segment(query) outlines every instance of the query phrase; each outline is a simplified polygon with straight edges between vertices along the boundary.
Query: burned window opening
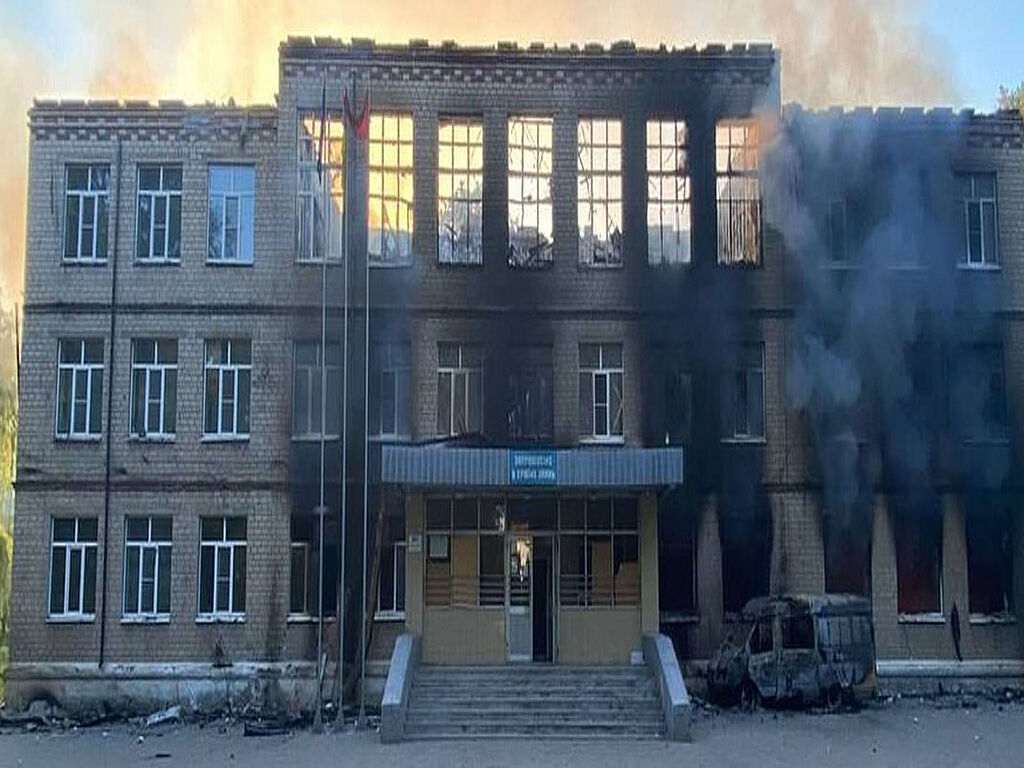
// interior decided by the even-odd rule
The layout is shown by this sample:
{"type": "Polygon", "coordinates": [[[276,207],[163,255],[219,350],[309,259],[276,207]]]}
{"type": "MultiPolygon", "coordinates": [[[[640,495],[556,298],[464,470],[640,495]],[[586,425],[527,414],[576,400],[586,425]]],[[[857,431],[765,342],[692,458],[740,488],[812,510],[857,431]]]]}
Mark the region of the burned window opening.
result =
{"type": "Polygon", "coordinates": [[[692,188],[689,163],[688,133],[686,123],[681,120],[648,120],[646,127],[648,264],[686,264],[690,262],[692,246],[691,203],[692,188]]]}
{"type": "Polygon", "coordinates": [[[506,413],[508,435],[510,439],[528,441],[550,438],[553,433],[553,381],[552,352],[550,347],[512,348],[509,355],[512,362],[512,369],[508,375],[508,405],[506,413]]]}
{"type": "Polygon", "coordinates": [[[869,515],[855,515],[826,511],[822,520],[825,567],[825,591],[829,593],[845,593],[871,597],[871,519],[869,515]]]}
{"type": "Polygon", "coordinates": [[[440,118],[438,133],[438,259],[441,264],[481,264],[483,260],[482,234],[483,182],[483,120],[462,118],[440,118]]]}
{"type": "Polygon", "coordinates": [[[1015,536],[1012,508],[995,498],[984,497],[968,500],[965,518],[967,551],[969,611],[972,616],[1010,617],[1014,615],[1014,583],[1013,560],[1015,536]]]}
{"type": "Polygon", "coordinates": [[[669,622],[696,616],[699,610],[697,596],[698,573],[697,568],[697,516],[680,500],[666,498],[665,503],[659,505],[658,541],[659,549],[659,596],[661,622],[669,622]]]}
{"type": "Polygon", "coordinates": [[[759,168],[760,128],[753,120],[728,120],[719,122],[716,128],[716,159],[718,239],[717,260],[720,265],[736,265],[759,266],[761,262],[762,232],[762,213],[759,168]]]}
{"type": "Polygon", "coordinates": [[[403,113],[379,113],[370,115],[368,153],[368,256],[371,266],[399,266],[409,264],[412,258],[412,241],[414,222],[414,169],[413,146],[413,115],[403,113]]]}
{"type": "Polygon", "coordinates": [[[619,120],[579,118],[578,126],[577,159],[579,259],[581,264],[592,266],[616,266],[622,263],[622,148],[621,124],[619,120]]]}
{"type": "Polygon", "coordinates": [[[508,266],[515,268],[533,268],[550,266],[553,262],[553,214],[552,191],[553,124],[552,118],[528,117],[510,117],[508,121],[508,266]]]}
{"type": "Polygon", "coordinates": [[[942,614],[942,517],[939,506],[936,502],[931,504],[917,504],[908,509],[896,511],[893,527],[895,541],[898,613],[902,616],[942,614]]]}
{"type": "Polygon", "coordinates": [[[770,567],[772,532],[771,516],[768,508],[756,507],[745,512],[725,513],[719,517],[719,529],[722,558],[723,606],[726,613],[738,614],[749,599],[768,594],[770,587],[770,567]]]}

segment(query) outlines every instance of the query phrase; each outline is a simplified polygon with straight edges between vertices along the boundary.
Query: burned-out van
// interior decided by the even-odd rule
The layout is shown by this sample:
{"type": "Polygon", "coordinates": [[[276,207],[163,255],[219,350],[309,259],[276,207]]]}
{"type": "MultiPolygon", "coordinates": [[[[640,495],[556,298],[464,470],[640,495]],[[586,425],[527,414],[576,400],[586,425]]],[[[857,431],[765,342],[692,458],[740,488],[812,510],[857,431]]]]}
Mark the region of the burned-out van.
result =
{"type": "Polygon", "coordinates": [[[747,708],[755,708],[763,701],[809,704],[820,703],[832,707],[870,696],[875,688],[874,638],[870,602],[863,597],[841,594],[785,595],[752,599],[743,608],[743,639],[738,643],[727,641],[716,651],[708,666],[708,694],[711,699],[723,703],[740,703],[747,708]]]}

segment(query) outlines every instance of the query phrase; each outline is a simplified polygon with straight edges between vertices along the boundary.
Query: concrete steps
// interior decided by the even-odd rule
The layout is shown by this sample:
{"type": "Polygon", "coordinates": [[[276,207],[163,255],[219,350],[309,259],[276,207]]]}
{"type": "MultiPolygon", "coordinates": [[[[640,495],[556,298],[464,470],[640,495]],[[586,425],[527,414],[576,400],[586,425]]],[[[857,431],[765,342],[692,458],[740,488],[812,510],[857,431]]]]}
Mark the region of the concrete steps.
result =
{"type": "Polygon", "coordinates": [[[405,737],[409,739],[498,738],[536,737],[551,738],[658,738],[664,735],[665,724],[655,681],[646,667],[568,667],[544,665],[493,667],[420,667],[413,682],[405,725],[405,737]]]}

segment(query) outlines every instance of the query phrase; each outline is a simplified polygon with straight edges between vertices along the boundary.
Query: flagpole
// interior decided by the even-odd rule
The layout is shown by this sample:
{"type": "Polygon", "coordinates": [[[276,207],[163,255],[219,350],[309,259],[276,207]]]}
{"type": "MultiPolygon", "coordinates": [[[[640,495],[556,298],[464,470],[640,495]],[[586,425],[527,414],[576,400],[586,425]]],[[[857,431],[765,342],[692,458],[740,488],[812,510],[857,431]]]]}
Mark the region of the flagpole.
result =
{"type": "MultiPolygon", "coordinates": [[[[323,606],[325,487],[325,439],[326,417],[326,266],[329,249],[326,190],[323,177],[326,124],[326,78],[324,78],[320,119],[320,135],[318,159],[318,173],[321,190],[321,218],[323,225],[321,257],[321,331],[319,357],[321,377],[321,409],[319,451],[319,503],[317,509],[318,519],[318,617],[316,683],[316,709],[314,713],[314,726],[317,731],[323,731],[322,714],[323,702],[322,681],[325,670],[323,651],[323,606]]],[[[314,226],[316,220],[314,203],[314,226]]]]}
{"type": "MultiPolygon", "coordinates": [[[[364,343],[364,408],[363,505],[363,544],[362,567],[362,609],[360,619],[360,630],[361,634],[360,647],[361,658],[360,665],[360,706],[359,721],[362,726],[366,726],[365,705],[366,629],[367,603],[368,498],[369,458],[368,412],[370,315],[369,249],[367,244],[364,255],[365,324],[364,343]]],[[[369,120],[370,100],[369,84],[367,84],[366,110],[365,119],[369,120]]]]}

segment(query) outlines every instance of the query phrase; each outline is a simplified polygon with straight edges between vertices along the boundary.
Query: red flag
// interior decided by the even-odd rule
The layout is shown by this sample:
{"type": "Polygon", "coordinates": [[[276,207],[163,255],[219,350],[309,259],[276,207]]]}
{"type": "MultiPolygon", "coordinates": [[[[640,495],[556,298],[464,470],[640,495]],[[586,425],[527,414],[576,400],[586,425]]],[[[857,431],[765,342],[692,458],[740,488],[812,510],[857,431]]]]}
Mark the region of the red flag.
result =
{"type": "Polygon", "coordinates": [[[369,115],[368,92],[364,95],[362,107],[361,111],[357,114],[353,108],[347,90],[344,96],[344,108],[346,121],[357,137],[364,140],[368,138],[369,130],[369,115]]]}

